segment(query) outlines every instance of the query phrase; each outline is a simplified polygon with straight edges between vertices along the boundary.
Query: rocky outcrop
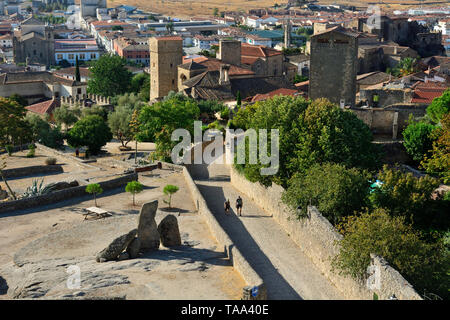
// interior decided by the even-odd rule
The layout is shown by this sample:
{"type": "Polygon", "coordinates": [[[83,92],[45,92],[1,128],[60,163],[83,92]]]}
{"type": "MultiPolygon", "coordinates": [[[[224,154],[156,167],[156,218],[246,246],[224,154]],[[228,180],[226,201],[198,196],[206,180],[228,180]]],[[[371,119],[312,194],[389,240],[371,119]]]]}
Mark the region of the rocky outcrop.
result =
{"type": "Polygon", "coordinates": [[[158,227],[158,232],[159,232],[162,245],[166,247],[179,246],[181,245],[181,238],[179,230],[177,218],[173,214],[169,214],[161,221],[158,227]]]}
{"type": "Polygon", "coordinates": [[[139,238],[134,238],[128,246],[126,250],[126,251],[131,259],[137,258],[139,257],[139,253],[141,246],[141,242],[139,238]]]}
{"type": "Polygon", "coordinates": [[[135,238],[137,233],[137,229],[133,229],[128,233],[121,236],[112,241],[108,246],[97,254],[96,259],[97,262],[104,262],[112,260],[116,260],[118,257],[128,246],[135,238]]]}
{"type": "Polygon", "coordinates": [[[79,186],[79,185],[78,181],[74,180],[69,182],[65,181],[62,181],[54,183],[49,183],[51,184],[46,185],[46,187],[51,187],[52,191],[57,191],[70,188],[79,186]]]}
{"type": "Polygon", "coordinates": [[[154,201],[146,203],[142,206],[138,219],[138,229],[137,233],[140,241],[140,251],[144,252],[158,249],[160,244],[160,237],[155,219],[155,217],[158,205],[158,201],[154,199],[154,201]]]}

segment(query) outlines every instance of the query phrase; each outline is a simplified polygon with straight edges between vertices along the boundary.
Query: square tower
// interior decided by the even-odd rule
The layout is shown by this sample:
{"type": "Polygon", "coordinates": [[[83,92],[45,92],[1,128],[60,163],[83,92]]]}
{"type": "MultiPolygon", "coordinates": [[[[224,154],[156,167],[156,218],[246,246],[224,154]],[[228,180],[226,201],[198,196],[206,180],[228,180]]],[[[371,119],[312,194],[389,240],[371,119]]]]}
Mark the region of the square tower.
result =
{"type": "Polygon", "coordinates": [[[326,98],[331,102],[339,106],[346,105],[355,106],[356,92],[356,77],[358,65],[358,39],[359,34],[340,27],[335,27],[313,35],[311,39],[310,73],[309,88],[309,96],[311,99],[326,98]]]}
{"type": "Polygon", "coordinates": [[[151,81],[150,88],[150,101],[157,100],[163,98],[171,91],[178,92],[178,83],[177,79],[178,75],[178,65],[182,65],[182,58],[183,54],[182,45],[182,38],[178,36],[170,36],[166,37],[154,37],[149,39],[150,53],[150,77],[151,81]]]}

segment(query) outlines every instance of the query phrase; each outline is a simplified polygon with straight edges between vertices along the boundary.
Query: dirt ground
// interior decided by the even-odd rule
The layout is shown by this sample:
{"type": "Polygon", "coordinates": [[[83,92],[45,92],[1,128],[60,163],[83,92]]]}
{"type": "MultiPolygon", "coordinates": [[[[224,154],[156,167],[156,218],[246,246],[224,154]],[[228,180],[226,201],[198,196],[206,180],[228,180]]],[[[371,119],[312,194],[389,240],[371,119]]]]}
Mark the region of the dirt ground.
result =
{"type": "MultiPolygon", "coordinates": [[[[144,191],[136,195],[136,205],[132,206],[132,195],[118,189],[105,192],[97,198],[98,206],[113,214],[106,219],[83,221],[84,208],[95,205],[91,196],[73,199],[47,206],[0,215],[0,299],[11,299],[6,290],[19,298],[72,299],[76,298],[119,297],[130,299],[240,299],[245,282],[224,256],[223,250],[211,235],[202,217],[197,214],[182,174],[168,169],[139,173],[139,181],[145,186],[144,191]],[[95,254],[115,238],[130,230],[130,226],[137,227],[137,217],[142,204],[158,198],[159,206],[156,218],[158,224],[169,212],[177,217],[183,246],[171,249],[162,247],[156,252],[150,253],[140,258],[116,262],[95,263],[95,254]],[[75,291],[64,287],[68,276],[65,269],[68,264],[80,265],[82,277],[81,289],[75,291]],[[178,185],[180,189],[172,198],[172,209],[163,201],[168,199],[161,191],[166,184],[178,185]],[[114,232],[101,231],[104,223],[119,224],[114,232]],[[26,261],[20,269],[13,261],[26,261]],[[86,274],[85,287],[83,287],[83,274],[86,274]],[[119,229],[125,232],[116,235],[119,229]]],[[[64,159],[57,159],[63,163],[64,173],[44,176],[45,182],[64,180],[68,177],[83,178],[121,172],[124,168],[110,168],[106,166],[100,170],[91,170],[64,159]]],[[[37,158],[26,158],[19,152],[9,159],[11,167],[41,163],[46,156],[37,148],[37,158]]],[[[10,180],[12,188],[19,189],[31,181],[32,177],[10,180]]]]}
{"type": "MultiPolygon", "coordinates": [[[[134,6],[153,12],[160,13],[183,19],[195,16],[212,16],[214,8],[218,8],[221,11],[242,11],[247,12],[251,9],[266,8],[272,7],[274,4],[285,5],[288,1],[266,0],[251,0],[247,1],[239,0],[229,0],[225,1],[215,0],[158,0],[154,1],[140,0],[108,0],[108,6],[113,7],[123,4],[134,6]]],[[[413,0],[390,0],[376,4],[388,11],[393,10],[404,10],[413,7],[424,6],[445,6],[448,2],[440,0],[429,0],[425,1],[413,0]]],[[[358,0],[354,1],[342,0],[319,0],[317,4],[334,4],[353,5],[359,7],[366,7],[369,5],[374,4],[374,0],[358,0]]]]}

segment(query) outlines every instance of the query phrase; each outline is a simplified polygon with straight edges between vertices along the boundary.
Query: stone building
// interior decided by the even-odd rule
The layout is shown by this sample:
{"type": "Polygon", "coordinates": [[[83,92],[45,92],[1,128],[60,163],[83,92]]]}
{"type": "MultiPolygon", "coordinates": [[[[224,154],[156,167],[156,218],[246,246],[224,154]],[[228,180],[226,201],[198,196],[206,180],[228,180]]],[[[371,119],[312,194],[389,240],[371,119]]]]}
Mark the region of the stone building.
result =
{"type": "Polygon", "coordinates": [[[80,0],[80,17],[83,18],[90,16],[91,17],[96,17],[98,8],[107,8],[107,1],[105,0],[80,0]]]}
{"type": "Polygon", "coordinates": [[[14,35],[13,39],[14,61],[16,63],[40,63],[49,66],[55,64],[55,44],[53,31],[50,26],[45,25],[41,20],[30,18],[21,23],[19,30],[14,35]]]}
{"type": "Polygon", "coordinates": [[[182,64],[183,51],[182,48],[182,38],[178,36],[169,36],[167,37],[154,37],[149,39],[150,53],[150,77],[151,81],[150,90],[150,100],[152,101],[160,99],[167,95],[171,91],[178,92],[178,66],[182,64]]]}
{"type": "Polygon", "coordinates": [[[354,106],[356,94],[356,77],[358,66],[358,33],[339,27],[335,27],[316,34],[311,37],[310,79],[309,86],[309,96],[311,99],[322,98],[326,98],[337,105],[354,106]]]}
{"type": "Polygon", "coordinates": [[[82,97],[86,92],[87,84],[84,82],[80,82],[61,77],[46,71],[41,71],[35,72],[27,71],[25,72],[4,73],[0,74],[0,96],[4,97],[8,97],[14,94],[17,94],[27,99],[28,104],[32,104],[47,99],[63,97],[63,96],[82,97]]]}

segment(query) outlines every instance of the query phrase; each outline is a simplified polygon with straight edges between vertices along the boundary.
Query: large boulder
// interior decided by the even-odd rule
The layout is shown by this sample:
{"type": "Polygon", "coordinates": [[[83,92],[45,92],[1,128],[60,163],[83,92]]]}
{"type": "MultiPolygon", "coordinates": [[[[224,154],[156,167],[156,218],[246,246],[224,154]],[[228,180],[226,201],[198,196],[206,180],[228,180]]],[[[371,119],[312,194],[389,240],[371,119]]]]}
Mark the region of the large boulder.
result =
{"type": "Polygon", "coordinates": [[[169,214],[161,221],[158,227],[158,231],[160,235],[161,242],[165,247],[180,246],[181,244],[181,238],[178,225],[177,219],[173,214],[169,214]]]}
{"type": "Polygon", "coordinates": [[[140,251],[144,252],[158,249],[160,244],[160,237],[155,219],[155,217],[158,205],[158,201],[154,199],[154,201],[146,203],[142,206],[138,219],[138,236],[140,240],[140,251]]]}
{"type": "Polygon", "coordinates": [[[96,259],[97,262],[104,262],[114,260],[116,260],[120,254],[124,251],[137,235],[137,229],[133,229],[128,233],[121,236],[115,239],[104,249],[97,254],[96,259]]]}
{"type": "Polygon", "coordinates": [[[134,238],[128,246],[126,250],[126,252],[130,255],[128,256],[132,259],[139,257],[139,252],[141,247],[141,243],[139,238],[134,238]]]}

